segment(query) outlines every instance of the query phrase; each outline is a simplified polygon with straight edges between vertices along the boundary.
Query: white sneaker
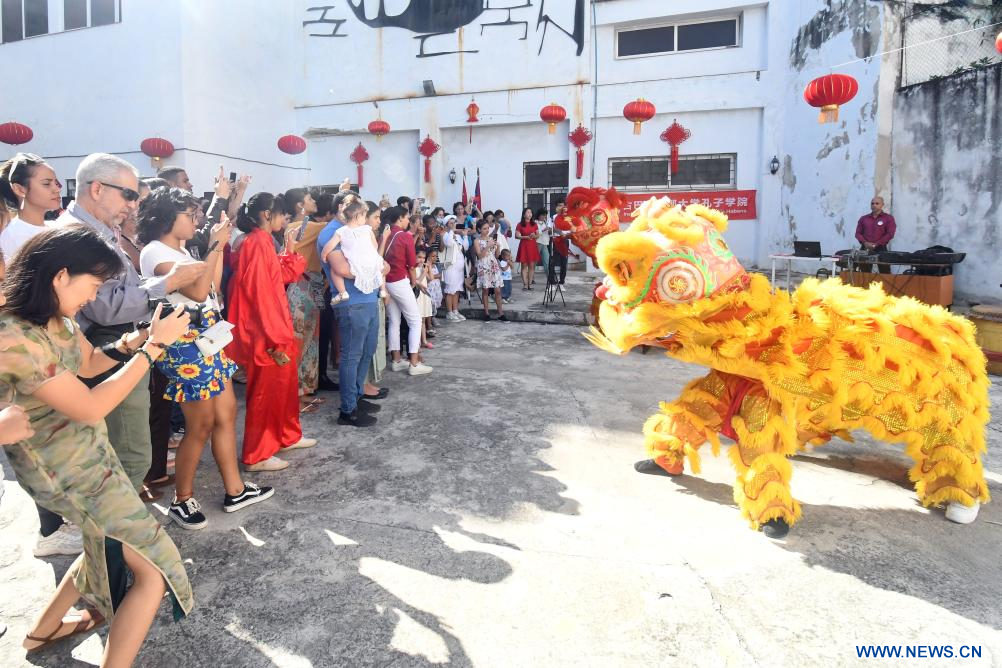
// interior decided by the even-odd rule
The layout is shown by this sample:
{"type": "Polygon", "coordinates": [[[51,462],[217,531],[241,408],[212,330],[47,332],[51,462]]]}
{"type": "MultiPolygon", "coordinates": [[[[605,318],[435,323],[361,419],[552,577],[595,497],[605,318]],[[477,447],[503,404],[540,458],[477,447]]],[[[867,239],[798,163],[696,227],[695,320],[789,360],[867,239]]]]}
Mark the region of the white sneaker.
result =
{"type": "Polygon", "coordinates": [[[316,446],[318,442],[317,439],[303,437],[295,443],[281,448],[284,450],[292,450],[310,448],[316,446]]]}
{"type": "Polygon", "coordinates": [[[289,462],[283,460],[275,456],[271,457],[258,463],[244,466],[246,471],[277,471],[285,469],[289,466],[289,462]]]}
{"type": "Polygon", "coordinates": [[[405,359],[401,359],[393,362],[391,367],[393,371],[404,371],[410,366],[409,362],[405,359]]]}
{"type": "Polygon", "coordinates": [[[975,521],[979,512],[980,507],[980,503],[976,502],[971,506],[966,506],[957,502],[949,502],[946,511],[946,518],[953,522],[961,524],[969,524],[975,521]]]}
{"type": "Polygon", "coordinates": [[[408,371],[409,375],[413,376],[429,374],[433,371],[432,367],[419,362],[417,365],[410,365],[408,371]]]}
{"type": "Polygon", "coordinates": [[[39,536],[33,551],[34,557],[43,557],[60,555],[75,556],[83,552],[82,535],[80,528],[70,523],[65,523],[49,536],[39,536]]]}
{"type": "Polygon", "coordinates": [[[445,317],[446,321],[454,322],[458,321],[458,318],[456,318],[455,313],[451,311],[449,311],[445,317]]]}
{"type": "Polygon", "coordinates": [[[460,312],[456,311],[453,313],[455,313],[457,321],[464,321],[467,319],[460,312]]]}

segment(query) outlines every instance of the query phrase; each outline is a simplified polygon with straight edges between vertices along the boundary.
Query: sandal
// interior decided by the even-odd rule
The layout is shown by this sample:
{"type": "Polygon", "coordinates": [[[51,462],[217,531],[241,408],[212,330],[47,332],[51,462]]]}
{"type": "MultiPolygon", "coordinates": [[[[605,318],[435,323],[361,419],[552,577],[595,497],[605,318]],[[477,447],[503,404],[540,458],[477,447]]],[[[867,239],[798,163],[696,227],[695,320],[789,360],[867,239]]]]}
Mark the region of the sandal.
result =
{"type": "Polygon", "coordinates": [[[175,481],[175,474],[169,474],[160,479],[145,481],[145,485],[152,490],[153,489],[172,486],[175,481]]]}
{"type": "Polygon", "coordinates": [[[162,492],[151,490],[148,486],[144,484],[139,496],[144,503],[151,503],[158,500],[163,496],[162,492]]]}
{"type": "Polygon", "coordinates": [[[32,648],[26,648],[26,652],[30,654],[41,650],[53,644],[73,636],[91,632],[105,623],[105,619],[101,613],[93,608],[87,606],[84,610],[72,615],[65,616],[57,629],[47,636],[39,637],[28,634],[25,640],[42,643],[32,648]],[[62,635],[56,635],[62,630],[64,626],[73,622],[67,621],[67,617],[79,617],[80,619],[70,633],[62,635]]]}
{"type": "Polygon", "coordinates": [[[319,409],[319,401],[313,400],[308,403],[301,406],[300,410],[300,414],[309,414],[316,413],[319,409]]]}

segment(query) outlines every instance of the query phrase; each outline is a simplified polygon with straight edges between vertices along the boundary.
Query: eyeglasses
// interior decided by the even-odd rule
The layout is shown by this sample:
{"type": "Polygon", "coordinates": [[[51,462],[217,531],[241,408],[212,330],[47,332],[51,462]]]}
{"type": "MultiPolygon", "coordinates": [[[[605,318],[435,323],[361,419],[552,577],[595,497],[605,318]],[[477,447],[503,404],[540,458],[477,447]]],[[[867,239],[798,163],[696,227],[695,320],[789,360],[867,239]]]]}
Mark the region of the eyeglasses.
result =
{"type": "MultiPolygon", "coordinates": [[[[104,186],[115,189],[121,192],[122,198],[129,202],[139,201],[140,196],[139,192],[130,188],[104,182],[98,181],[97,182],[104,186]]],[[[94,181],[88,182],[93,183],[94,181]]]]}
{"type": "Polygon", "coordinates": [[[178,213],[177,215],[181,215],[188,216],[191,220],[195,220],[197,214],[193,211],[183,211],[178,213]]]}

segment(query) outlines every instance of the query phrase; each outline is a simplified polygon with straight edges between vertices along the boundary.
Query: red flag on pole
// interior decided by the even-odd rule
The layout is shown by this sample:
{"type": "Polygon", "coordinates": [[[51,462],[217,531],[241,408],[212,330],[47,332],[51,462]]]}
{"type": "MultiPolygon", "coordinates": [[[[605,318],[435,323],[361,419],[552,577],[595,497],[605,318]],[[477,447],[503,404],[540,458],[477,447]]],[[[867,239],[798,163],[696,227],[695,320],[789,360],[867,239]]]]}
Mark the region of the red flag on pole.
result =
{"type": "Polygon", "coordinates": [[[482,201],[481,194],[480,177],[479,166],[477,169],[477,177],[474,194],[473,201],[476,206],[477,206],[478,210],[482,210],[482,201]]]}
{"type": "Polygon", "coordinates": [[[469,201],[466,183],[466,170],[464,166],[463,171],[462,194],[462,198],[461,200],[464,207],[468,205],[469,201]]]}

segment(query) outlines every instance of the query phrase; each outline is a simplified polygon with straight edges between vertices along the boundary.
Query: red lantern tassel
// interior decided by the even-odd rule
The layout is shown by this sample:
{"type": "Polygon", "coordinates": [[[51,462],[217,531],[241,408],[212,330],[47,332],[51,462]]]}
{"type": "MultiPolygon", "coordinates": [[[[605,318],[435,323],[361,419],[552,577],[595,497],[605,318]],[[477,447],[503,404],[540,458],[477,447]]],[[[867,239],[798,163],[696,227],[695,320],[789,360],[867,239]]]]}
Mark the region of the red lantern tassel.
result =
{"type": "Polygon", "coordinates": [[[469,143],[472,144],[472,132],[473,128],[472,125],[470,125],[469,130],[469,143]]]}
{"type": "Polygon", "coordinates": [[[634,129],[633,134],[638,135],[640,135],[642,130],[642,123],[638,121],[634,121],[634,129]]]}
{"type": "Polygon", "coordinates": [[[357,166],[357,183],[360,190],[363,186],[363,166],[360,162],[357,166]]]}
{"type": "Polygon", "coordinates": [[[673,145],[671,148],[671,173],[674,174],[678,171],[679,158],[679,151],[678,147],[673,145]]]}
{"type": "Polygon", "coordinates": [[[577,148],[576,174],[576,178],[581,179],[583,175],[584,161],[584,153],[583,148],[577,148]]]}
{"type": "Polygon", "coordinates": [[[426,158],[424,163],[425,169],[424,175],[426,184],[431,182],[431,162],[430,158],[426,158]]]}

